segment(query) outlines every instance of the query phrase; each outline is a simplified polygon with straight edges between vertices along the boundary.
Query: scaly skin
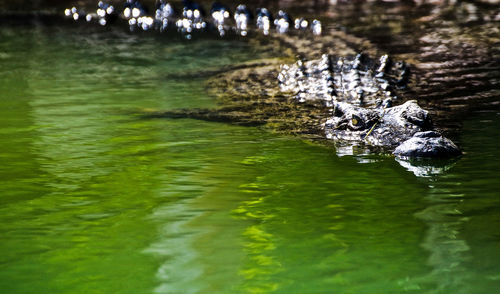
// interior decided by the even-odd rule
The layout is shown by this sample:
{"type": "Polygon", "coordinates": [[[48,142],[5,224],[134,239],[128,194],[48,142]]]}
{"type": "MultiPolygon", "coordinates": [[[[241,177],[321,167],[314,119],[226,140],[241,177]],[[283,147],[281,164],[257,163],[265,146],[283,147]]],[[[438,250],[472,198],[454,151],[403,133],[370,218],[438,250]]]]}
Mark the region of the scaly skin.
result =
{"type": "Polygon", "coordinates": [[[324,54],[321,59],[305,62],[299,61],[291,66],[283,66],[278,78],[281,84],[281,89],[292,93],[300,103],[309,100],[317,100],[325,102],[326,107],[333,109],[332,114],[325,124],[324,129],[326,138],[346,144],[357,145],[367,145],[393,152],[396,147],[395,155],[401,157],[451,157],[460,155],[459,148],[449,140],[434,132],[426,132],[434,130],[428,112],[419,107],[415,100],[410,100],[403,104],[392,107],[393,102],[401,103],[396,93],[406,88],[409,77],[409,70],[406,64],[401,62],[392,62],[387,55],[382,56],[378,62],[358,54],[354,59],[340,58],[333,58],[324,54]]]}
{"type": "Polygon", "coordinates": [[[210,116],[204,111],[189,112],[189,117],[207,119],[212,119],[242,124],[264,124],[281,132],[298,134],[329,139],[341,144],[369,146],[376,150],[392,152],[396,149],[395,155],[401,157],[452,157],[462,154],[457,146],[436,132],[423,134],[434,129],[427,111],[423,110],[414,100],[392,107],[393,102],[402,103],[396,93],[403,93],[408,81],[409,71],[404,63],[391,62],[387,56],[382,56],[378,62],[359,55],[354,58],[334,58],[324,54],[320,59],[281,66],[279,73],[271,62],[260,65],[253,65],[224,74],[212,80],[209,85],[211,89],[225,89],[217,92],[222,107],[211,112],[210,116]],[[272,76],[277,76],[279,81],[279,90],[272,81],[272,76]]]}

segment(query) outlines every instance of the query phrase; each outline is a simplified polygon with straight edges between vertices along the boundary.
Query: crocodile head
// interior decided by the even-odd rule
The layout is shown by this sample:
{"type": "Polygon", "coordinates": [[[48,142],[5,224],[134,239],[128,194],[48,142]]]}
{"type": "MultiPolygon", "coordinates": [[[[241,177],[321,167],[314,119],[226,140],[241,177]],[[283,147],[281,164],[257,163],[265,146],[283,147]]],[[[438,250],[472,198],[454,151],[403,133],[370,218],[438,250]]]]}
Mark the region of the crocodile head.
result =
{"type": "Polygon", "coordinates": [[[346,143],[357,144],[361,143],[393,151],[396,156],[401,157],[450,157],[460,154],[459,149],[448,139],[443,137],[438,133],[432,130],[432,123],[428,112],[420,107],[413,99],[399,106],[384,108],[365,108],[342,102],[334,102],[333,117],[329,118],[325,124],[325,131],[327,138],[346,143]]]}

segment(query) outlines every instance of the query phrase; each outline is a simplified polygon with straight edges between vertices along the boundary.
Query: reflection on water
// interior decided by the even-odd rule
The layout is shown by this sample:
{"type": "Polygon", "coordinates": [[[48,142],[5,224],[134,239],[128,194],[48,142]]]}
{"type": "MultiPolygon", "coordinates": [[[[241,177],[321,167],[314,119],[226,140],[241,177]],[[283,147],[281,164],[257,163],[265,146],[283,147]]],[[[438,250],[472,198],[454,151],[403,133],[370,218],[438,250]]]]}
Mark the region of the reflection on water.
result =
{"type": "Polygon", "coordinates": [[[444,160],[408,160],[396,158],[396,161],[403,167],[412,172],[418,177],[428,177],[441,175],[452,169],[453,167],[460,158],[456,158],[444,160]]]}
{"type": "Polygon", "coordinates": [[[499,123],[500,113],[493,112],[474,114],[473,118],[465,123],[463,139],[465,155],[464,162],[457,163],[457,168],[448,174],[429,182],[429,192],[426,199],[429,204],[426,208],[416,214],[417,218],[425,222],[428,226],[422,246],[431,253],[427,262],[432,266],[432,271],[424,278],[436,281],[435,293],[487,293],[499,288],[499,267],[489,259],[498,257],[498,234],[490,234],[499,221],[498,214],[499,201],[498,194],[494,189],[496,176],[493,172],[499,160],[492,150],[497,150],[497,141],[485,138],[498,138],[498,130],[492,126],[499,123]],[[480,165],[472,164],[476,160],[480,165]]]}
{"type": "Polygon", "coordinates": [[[212,70],[261,54],[245,43],[210,39],[187,43],[97,29],[93,32],[75,28],[13,28],[0,30],[0,250],[0,288],[10,293],[400,293],[490,293],[500,285],[499,252],[500,236],[497,231],[500,212],[495,171],[499,165],[497,144],[499,115],[495,113],[478,114],[465,124],[461,145],[466,153],[450,170],[427,177],[417,177],[390,157],[357,155],[336,156],[333,149],[257,129],[190,120],[141,119],[134,115],[138,109],[159,109],[213,106],[213,100],[203,92],[203,77],[186,78],[199,70],[212,70]]]}
{"type": "Polygon", "coordinates": [[[464,201],[464,195],[455,193],[456,189],[449,189],[436,187],[431,184],[430,194],[426,197],[430,205],[423,210],[415,215],[429,225],[422,246],[431,253],[428,260],[429,265],[433,267],[427,278],[437,284],[435,291],[439,293],[449,291],[456,293],[471,293],[472,289],[469,286],[473,275],[469,272],[465,271],[464,262],[470,258],[468,252],[470,248],[465,240],[461,238],[460,233],[470,217],[464,216],[460,208],[460,203],[464,201]]]}

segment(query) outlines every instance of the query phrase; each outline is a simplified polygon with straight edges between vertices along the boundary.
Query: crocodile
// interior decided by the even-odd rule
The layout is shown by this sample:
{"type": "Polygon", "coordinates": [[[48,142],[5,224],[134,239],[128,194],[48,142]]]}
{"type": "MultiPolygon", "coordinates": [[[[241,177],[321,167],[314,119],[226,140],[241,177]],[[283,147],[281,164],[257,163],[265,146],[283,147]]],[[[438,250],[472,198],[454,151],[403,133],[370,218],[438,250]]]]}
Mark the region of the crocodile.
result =
{"type": "MultiPolygon", "coordinates": [[[[215,109],[188,109],[148,112],[147,117],[191,118],[225,122],[244,125],[263,125],[275,131],[300,135],[314,140],[331,141],[343,146],[361,146],[384,153],[391,153],[400,158],[442,158],[459,156],[461,152],[457,146],[434,129],[428,112],[420,107],[416,100],[409,99],[405,93],[410,79],[410,67],[404,62],[394,62],[385,54],[379,59],[371,59],[365,54],[356,54],[359,50],[369,53],[378,51],[356,38],[339,31],[329,31],[328,35],[320,36],[323,30],[319,20],[308,21],[302,18],[293,20],[286,12],[280,10],[274,17],[266,8],[257,8],[254,27],[266,37],[265,42],[276,41],[279,49],[288,50],[288,56],[301,56],[297,62],[290,64],[281,59],[259,60],[236,66],[210,79],[207,84],[208,90],[218,97],[219,107],[215,109]],[[273,23],[276,31],[271,31],[273,23]]],[[[184,0],[182,12],[177,14],[172,5],[163,0],[157,1],[155,16],[149,16],[145,7],[136,0],[127,0],[119,17],[126,19],[132,31],[138,27],[144,30],[156,29],[162,31],[175,23],[175,28],[189,39],[196,30],[216,29],[222,37],[231,30],[245,37],[250,31],[250,22],[255,17],[245,5],[240,5],[235,9],[234,18],[235,27],[230,26],[230,10],[220,3],[213,3],[208,19],[202,6],[192,1],[184,0]]],[[[64,11],[67,16],[77,20],[83,17],[89,22],[95,17],[102,26],[118,12],[107,3],[100,0],[96,14],[87,14],[73,7],[64,11]]],[[[256,37],[257,42],[263,38],[256,37]]]]}
{"type": "Polygon", "coordinates": [[[398,91],[404,91],[407,86],[410,74],[409,66],[404,62],[392,62],[388,55],[383,55],[377,63],[359,53],[354,59],[336,58],[324,54],[321,59],[306,62],[300,61],[290,66],[284,65],[278,77],[282,91],[291,92],[300,103],[309,100],[316,100],[323,101],[325,106],[332,111],[327,120],[322,126],[326,138],[345,143],[356,145],[362,144],[387,150],[391,152],[398,157],[446,158],[460,155],[461,151],[454,143],[434,130],[432,121],[428,112],[420,107],[416,100],[399,101],[398,91]],[[396,102],[400,105],[393,106],[396,102]]]}
{"type": "Polygon", "coordinates": [[[220,106],[216,109],[193,109],[158,112],[152,115],[157,117],[190,118],[227,122],[244,125],[263,125],[275,131],[295,134],[315,140],[331,140],[340,146],[361,146],[370,151],[386,153],[390,152],[400,158],[448,158],[460,155],[461,151],[452,141],[444,137],[434,129],[430,114],[418,105],[416,100],[405,100],[397,95],[407,87],[408,71],[407,65],[399,62],[394,70],[387,55],[382,56],[379,63],[361,55],[351,58],[340,58],[324,55],[320,59],[308,61],[301,60],[291,65],[281,65],[270,62],[261,64],[250,64],[246,67],[221,74],[209,81],[209,87],[219,99],[220,106]]]}

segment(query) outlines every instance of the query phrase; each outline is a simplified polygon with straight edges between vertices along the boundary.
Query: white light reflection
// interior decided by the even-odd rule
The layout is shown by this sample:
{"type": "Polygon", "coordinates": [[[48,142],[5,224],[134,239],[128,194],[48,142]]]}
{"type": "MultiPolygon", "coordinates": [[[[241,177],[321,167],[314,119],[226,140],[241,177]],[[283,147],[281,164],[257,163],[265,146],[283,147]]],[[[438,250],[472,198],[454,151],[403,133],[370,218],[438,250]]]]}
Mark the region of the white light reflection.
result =
{"type": "Polygon", "coordinates": [[[311,28],[314,35],[321,35],[322,31],[321,21],[320,23],[320,21],[315,19],[315,20],[312,21],[311,28]]]}
{"type": "Polygon", "coordinates": [[[124,9],[123,14],[125,18],[130,18],[131,16],[131,9],[128,7],[124,9]]]}

